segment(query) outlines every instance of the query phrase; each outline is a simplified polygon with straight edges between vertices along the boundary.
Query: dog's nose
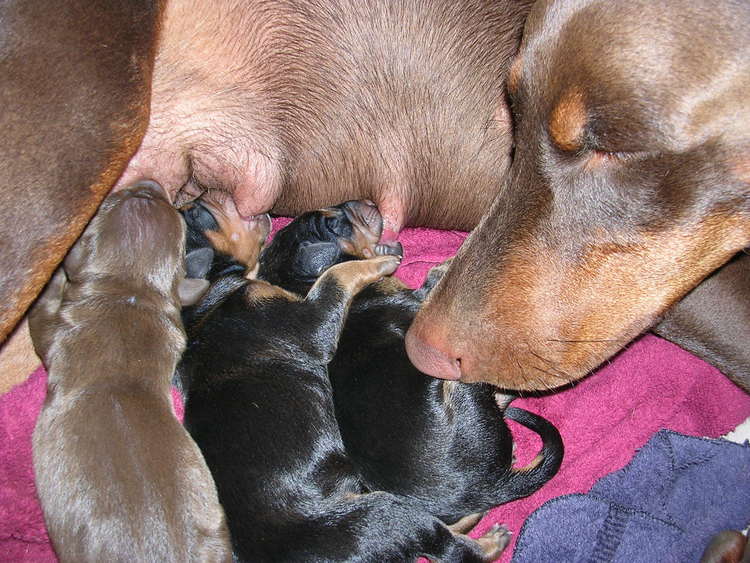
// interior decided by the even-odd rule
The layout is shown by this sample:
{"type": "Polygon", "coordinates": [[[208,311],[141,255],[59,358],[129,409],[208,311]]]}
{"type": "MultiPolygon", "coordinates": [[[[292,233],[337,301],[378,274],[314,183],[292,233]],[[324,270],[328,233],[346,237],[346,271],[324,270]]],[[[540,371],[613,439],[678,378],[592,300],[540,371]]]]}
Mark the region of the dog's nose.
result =
{"type": "Polygon", "coordinates": [[[454,358],[440,348],[446,348],[436,338],[421,333],[412,329],[407,332],[405,342],[407,354],[415,367],[422,372],[437,378],[452,380],[458,380],[461,376],[460,362],[458,358],[454,358]]]}

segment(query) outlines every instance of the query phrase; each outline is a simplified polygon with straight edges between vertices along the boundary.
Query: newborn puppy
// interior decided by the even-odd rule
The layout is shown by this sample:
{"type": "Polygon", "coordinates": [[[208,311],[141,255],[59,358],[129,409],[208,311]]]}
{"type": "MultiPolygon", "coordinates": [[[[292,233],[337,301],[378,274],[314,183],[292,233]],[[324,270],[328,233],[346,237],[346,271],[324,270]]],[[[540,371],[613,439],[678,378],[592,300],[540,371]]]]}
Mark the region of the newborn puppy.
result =
{"type": "MultiPolygon", "coordinates": [[[[345,447],[368,488],[384,490],[413,498],[423,509],[449,522],[534,493],[558,471],[563,455],[563,445],[559,433],[547,420],[519,408],[506,408],[512,397],[496,394],[492,385],[451,383],[425,376],[412,365],[405,352],[404,336],[428,291],[438,280],[444,268],[433,268],[424,287],[414,292],[392,276],[367,288],[354,299],[334,358],[329,367],[336,413],[345,447]],[[537,459],[523,469],[513,469],[513,441],[503,415],[539,433],[544,445],[537,459]]],[[[377,208],[367,202],[351,201],[335,207],[303,214],[278,233],[271,244],[262,253],[258,276],[289,290],[304,293],[322,272],[332,265],[372,254],[377,248],[383,222],[377,208]]]]}
{"type": "Polygon", "coordinates": [[[33,435],[33,455],[36,484],[50,538],[60,560],[73,562],[156,561],[231,561],[231,548],[223,510],[219,504],[214,482],[199,450],[175,416],[171,403],[170,378],[186,342],[180,318],[178,290],[183,268],[184,224],[157,184],[145,183],[109,196],[57,272],[30,315],[29,324],[34,345],[49,373],[47,396],[33,435]]]}
{"type": "MultiPolygon", "coordinates": [[[[365,286],[394,271],[400,261],[397,256],[377,256],[334,266],[320,276],[303,298],[261,280],[248,280],[241,271],[210,274],[211,288],[195,306],[185,311],[188,345],[177,372],[186,394],[185,424],[202,450],[214,477],[227,515],[236,556],[243,561],[409,561],[422,554],[446,562],[494,560],[506,542],[504,534],[495,528],[478,541],[453,533],[438,520],[403,498],[384,492],[369,492],[346,455],[336,421],[327,366],[333,356],[352,297],[365,286]]],[[[197,202],[184,213],[193,244],[201,238],[192,231],[204,232],[204,250],[209,248],[222,226],[211,222],[209,209],[197,202]]],[[[216,272],[213,264],[207,264],[200,255],[201,248],[192,248],[188,255],[188,266],[195,275],[200,270],[216,272]]]]}

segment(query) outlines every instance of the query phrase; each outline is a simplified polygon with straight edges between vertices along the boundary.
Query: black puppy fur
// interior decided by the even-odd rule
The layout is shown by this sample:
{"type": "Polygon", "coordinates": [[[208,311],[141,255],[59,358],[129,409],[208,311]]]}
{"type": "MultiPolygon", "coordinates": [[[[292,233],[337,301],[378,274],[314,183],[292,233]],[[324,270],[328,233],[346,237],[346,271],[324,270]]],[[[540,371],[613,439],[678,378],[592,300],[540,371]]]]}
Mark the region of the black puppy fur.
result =
{"type": "MultiPolygon", "coordinates": [[[[559,469],[563,455],[563,442],[557,430],[547,420],[519,408],[505,407],[512,397],[496,395],[492,385],[448,382],[423,375],[410,363],[404,348],[404,336],[428,291],[439,280],[442,268],[434,268],[422,288],[413,291],[392,277],[365,288],[353,301],[334,359],[329,366],[336,414],[345,447],[368,489],[392,492],[415,500],[423,509],[447,522],[529,495],[546,483],[559,469]],[[544,447],[531,468],[513,469],[513,439],[502,414],[540,434],[544,447]]],[[[342,250],[341,242],[354,236],[350,210],[355,201],[300,216],[279,233],[261,255],[258,276],[302,294],[315,282],[316,274],[329,266],[356,258],[342,250]]]]}
{"type": "MultiPolygon", "coordinates": [[[[453,533],[440,521],[407,500],[386,492],[368,492],[345,452],[335,417],[327,366],[334,353],[351,298],[357,290],[357,277],[365,279],[361,269],[374,267],[372,259],[340,265],[325,272],[302,299],[265,282],[249,280],[232,271],[213,277],[207,294],[184,314],[189,343],[177,372],[186,396],[185,425],[202,451],[213,474],[228,521],[236,556],[243,561],[409,561],[422,554],[445,561],[485,561],[498,555],[503,537],[497,530],[477,541],[453,533]]],[[[208,240],[197,237],[189,244],[188,262],[193,274],[216,269],[204,261],[208,240]]],[[[199,204],[194,205],[199,211],[184,215],[190,232],[202,231],[206,216],[195,222],[195,216],[209,212],[199,204]]],[[[377,264],[390,263],[390,272],[398,261],[392,257],[377,257],[377,264]]]]}

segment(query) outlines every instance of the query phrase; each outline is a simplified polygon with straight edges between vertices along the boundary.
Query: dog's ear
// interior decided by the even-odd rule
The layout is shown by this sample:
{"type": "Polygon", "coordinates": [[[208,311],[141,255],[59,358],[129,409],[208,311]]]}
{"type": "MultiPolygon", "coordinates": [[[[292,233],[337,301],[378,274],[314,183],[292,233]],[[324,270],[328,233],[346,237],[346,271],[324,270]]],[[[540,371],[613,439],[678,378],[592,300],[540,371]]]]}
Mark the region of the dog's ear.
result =
{"type": "Polygon", "coordinates": [[[301,277],[316,278],[332,265],[336,264],[341,254],[341,250],[337,243],[333,242],[303,242],[300,245],[295,256],[293,267],[295,273],[301,277]]]}
{"type": "Polygon", "coordinates": [[[210,284],[206,279],[185,278],[178,284],[178,295],[180,303],[183,307],[192,305],[196,303],[208,289],[210,284]]]}
{"type": "Polygon", "coordinates": [[[62,262],[62,267],[68,279],[75,278],[83,267],[86,259],[91,252],[89,240],[93,237],[91,231],[92,230],[91,223],[69,250],[62,262]]]}
{"type": "Polygon", "coordinates": [[[187,253],[185,260],[185,264],[186,278],[206,278],[214,258],[214,251],[210,248],[204,247],[193,250],[187,253]]]}

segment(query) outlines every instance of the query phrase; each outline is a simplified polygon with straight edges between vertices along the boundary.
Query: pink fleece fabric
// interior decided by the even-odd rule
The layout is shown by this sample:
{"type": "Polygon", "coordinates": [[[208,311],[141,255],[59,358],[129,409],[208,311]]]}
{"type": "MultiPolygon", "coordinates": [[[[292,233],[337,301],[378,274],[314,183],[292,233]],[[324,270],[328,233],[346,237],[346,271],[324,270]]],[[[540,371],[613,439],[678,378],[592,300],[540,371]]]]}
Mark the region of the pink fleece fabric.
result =
{"type": "MultiPolygon", "coordinates": [[[[601,477],[624,466],[658,429],[666,428],[691,435],[717,437],[727,432],[750,415],[750,397],[731,383],[714,368],[674,345],[652,335],[645,335],[634,342],[594,374],[568,390],[541,398],[519,398],[513,404],[546,417],[559,428],[565,443],[565,459],[559,472],[546,486],[530,497],[498,507],[490,511],[471,535],[479,535],[497,521],[509,527],[516,537],[526,517],[548,499],[567,493],[585,492],[601,477]]],[[[31,434],[45,395],[46,373],[39,367],[28,380],[0,398],[0,562],[51,562],[55,560],[45,529],[34,486],[31,451],[31,434]]],[[[406,228],[399,237],[406,254],[397,275],[411,286],[418,287],[431,266],[453,255],[466,236],[464,232],[406,228]]],[[[534,457],[540,445],[537,436],[513,423],[513,431],[517,441],[518,465],[523,465],[534,457]]],[[[510,561],[513,544],[499,561],[510,561]]],[[[177,416],[182,417],[182,406],[175,394],[177,416]]],[[[275,219],[275,229],[288,221],[275,219]]]]}

